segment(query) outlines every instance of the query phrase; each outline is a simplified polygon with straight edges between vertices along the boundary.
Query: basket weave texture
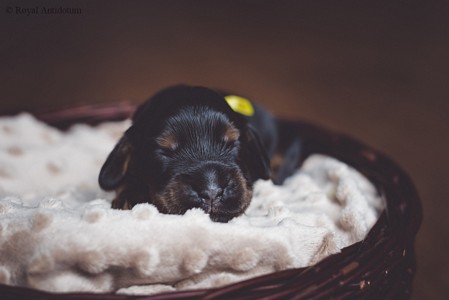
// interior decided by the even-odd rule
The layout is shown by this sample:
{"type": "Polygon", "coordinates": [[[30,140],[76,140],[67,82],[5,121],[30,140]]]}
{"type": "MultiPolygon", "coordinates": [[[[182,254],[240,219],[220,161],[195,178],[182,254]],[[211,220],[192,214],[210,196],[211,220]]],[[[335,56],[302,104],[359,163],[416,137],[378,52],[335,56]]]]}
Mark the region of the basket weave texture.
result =
{"type": "MultiPolygon", "coordinates": [[[[377,151],[350,137],[302,121],[285,121],[294,134],[298,134],[303,142],[303,157],[315,153],[330,155],[352,166],[373,182],[386,202],[386,209],[363,241],[354,244],[310,267],[287,270],[258,277],[219,288],[183,291],[147,296],[135,296],[111,294],[78,293],[58,294],[0,284],[0,298],[5,300],[14,299],[114,299],[119,300],[132,299],[136,300],[149,299],[301,299],[409,299],[411,295],[411,287],[416,267],[414,248],[414,240],[422,220],[422,210],[419,198],[414,186],[408,175],[390,159],[377,151]]],[[[50,112],[36,114],[37,118],[63,130],[74,123],[96,124],[106,121],[120,120],[130,117],[136,106],[128,102],[112,105],[96,105],[82,106],[50,112]]]]}

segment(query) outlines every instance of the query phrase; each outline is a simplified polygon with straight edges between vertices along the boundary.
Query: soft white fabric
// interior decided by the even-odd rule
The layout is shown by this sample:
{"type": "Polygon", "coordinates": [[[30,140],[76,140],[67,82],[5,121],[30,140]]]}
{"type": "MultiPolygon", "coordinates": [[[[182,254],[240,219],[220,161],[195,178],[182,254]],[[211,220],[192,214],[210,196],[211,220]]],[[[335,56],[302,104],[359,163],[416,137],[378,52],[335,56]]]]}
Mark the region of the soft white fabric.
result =
{"type": "Polygon", "coordinates": [[[159,214],[156,208],[149,204],[141,204],[128,211],[109,209],[113,194],[101,191],[97,183],[98,171],[114,144],[129,125],[129,121],[102,124],[96,127],[77,125],[65,134],[36,120],[27,113],[16,117],[0,118],[0,282],[13,285],[27,286],[50,291],[92,291],[97,292],[116,291],[120,293],[145,294],[182,289],[219,286],[254,276],[291,268],[311,265],[353,243],[363,239],[376,220],[383,204],[371,183],[350,167],[332,158],[319,155],[309,157],[298,172],[286,181],[283,186],[275,186],[269,181],[257,181],[252,203],[246,213],[226,224],[214,223],[199,209],[190,210],[184,216],[159,214]]]}

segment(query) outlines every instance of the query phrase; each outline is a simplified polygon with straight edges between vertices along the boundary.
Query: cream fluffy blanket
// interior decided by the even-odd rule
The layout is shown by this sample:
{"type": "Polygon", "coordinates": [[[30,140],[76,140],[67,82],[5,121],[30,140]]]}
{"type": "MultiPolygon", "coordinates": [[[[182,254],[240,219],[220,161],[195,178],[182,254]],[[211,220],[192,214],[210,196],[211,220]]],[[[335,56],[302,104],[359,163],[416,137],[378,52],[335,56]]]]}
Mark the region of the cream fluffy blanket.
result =
{"type": "Polygon", "coordinates": [[[132,293],[145,294],[191,288],[215,287],[254,276],[285,269],[311,265],[353,243],[363,239],[376,220],[383,204],[372,184],[355,170],[332,158],[319,155],[310,156],[298,171],[281,188],[268,181],[257,181],[252,203],[246,213],[226,224],[214,223],[200,210],[192,210],[181,216],[159,214],[156,208],[149,204],[138,205],[128,212],[109,209],[113,195],[100,190],[97,184],[98,172],[107,155],[124,130],[130,125],[129,121],[103,124],[96,127],[77,125],[64,133],[39,122],[26,113],[16,117],[0,118],[0,282],[13,285],[27,286],[50,291],[82,291],[132,293]]]}

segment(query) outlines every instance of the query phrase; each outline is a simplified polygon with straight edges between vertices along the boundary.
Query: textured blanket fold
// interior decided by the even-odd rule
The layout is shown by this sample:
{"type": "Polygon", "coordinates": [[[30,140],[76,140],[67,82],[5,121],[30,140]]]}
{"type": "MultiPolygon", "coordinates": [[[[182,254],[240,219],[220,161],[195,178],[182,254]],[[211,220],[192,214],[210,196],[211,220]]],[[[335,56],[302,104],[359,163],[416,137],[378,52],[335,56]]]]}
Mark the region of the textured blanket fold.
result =
{"type": "Polygon", "coordinates": [[[101,191],[97,185],[98,170],[119,136],[129,125],[129,121],[102,124],[96,127],[77,125],[65,133],[39,122],[29,115],[23,115],[0,119],[0,282],[13,285],[26,286],[51,291],[85,291],[145,294],[182,289],[213,287],[280,270],[311,265],[349,245],[364,238],[376,220],[383,204],[372,184],[356,171],[345,164],[329,157],[318,155],[310,156],[298,171],[281,186],[275,186],[269,181],[260,181],[256,183],[252,202],[246,213],[226,224],[212,222],[204,212],[195,208],[182,216],[160,214],[151,204],[141,204],[128,211],[110,209],[112,194],[101,191]]]}

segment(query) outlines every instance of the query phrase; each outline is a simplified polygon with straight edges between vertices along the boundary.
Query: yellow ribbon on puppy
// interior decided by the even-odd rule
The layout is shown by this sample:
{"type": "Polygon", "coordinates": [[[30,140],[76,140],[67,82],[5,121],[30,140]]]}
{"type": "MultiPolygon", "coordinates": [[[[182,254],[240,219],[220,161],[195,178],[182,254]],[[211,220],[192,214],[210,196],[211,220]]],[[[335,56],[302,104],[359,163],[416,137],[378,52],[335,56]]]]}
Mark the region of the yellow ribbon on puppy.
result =
{"type": "Polygon", "coordinates": [[[235,95],[228,95],[224,97],[226,101],[233,111],[250,117],[254,114],[254,108],[250,101],[248,99],[235,95]]]}

